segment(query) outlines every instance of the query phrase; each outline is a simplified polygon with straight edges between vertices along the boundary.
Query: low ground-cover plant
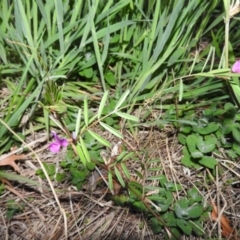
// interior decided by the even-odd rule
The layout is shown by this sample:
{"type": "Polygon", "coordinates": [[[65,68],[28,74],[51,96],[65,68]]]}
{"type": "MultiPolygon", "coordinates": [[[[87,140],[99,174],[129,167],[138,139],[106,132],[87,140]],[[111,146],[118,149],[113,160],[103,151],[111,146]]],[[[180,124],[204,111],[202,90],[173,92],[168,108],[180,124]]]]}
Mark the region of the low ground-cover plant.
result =
{"type": "MultiPolygon", "coordinates": [[[[103,147],[111,149],[113,144],[100,135],[100,131],[108,132],[119,139],[123,139],[122,127],[134,132],[132,121],[138,122],[138,118],[131,115],[133,109],[143,105],[149,107],[150,111],[155,108],[167,110],[164,118],[173,122],[177,120],[180,126],[179,141],[185,145],[182,163],[186,166],[214,168],[217,162],[212,155],[221,147],[225,148],[230,156],[234,158],[239,155],[238,145],[240,128],[234,107],[226,104],[222,112],[213,107],[209,110],[205,110],[200,118],[189,119],[184,110],[197,108],[192,103],[203,94],[207,103],[210,94],[218,92],[223,85],[221,81],[215,81],[215,76],[223,71],[220,69],[204,74],[204,70],[212,70],[214,63],[213,49],[208,47],[199,55],[192,52],[198,47],[197,43],[204,32],[209,32],[223,18],[219,15],[213,23],[209,24],[212,13],[221,0],[207,1],[190,1],[186,6],[186,1],[180,0],[171,2],[156,0],[148,4],[144,1],[110,1],[106,4],[102,1],[55,1],[49,0],[28,2],[19,0],[12,3],[6,0],[0,3],[1,11],[5,13],[0,16],[1,21],[0,34],[0,65],[2,81],[1,86],[7,87],[10,95],[0,101],[7,106],[2,111],[1,119],[23,139],[31,132],[27,127],[36,131],[45,129],[48,135],[53,128],[61,129],[61,138],[55,134],[55,141],[51,145],[50,150],[56,153],[68,145],[67,153],[59,165],[43,163],[43,168],[36,172],[41,177],[46,177],[46,173],[52,181],[63,182],[68,179],[80,191],[89,174],[97,166],[103,167],[107,171],[106,182],[109,189],[113,194],[115,182],[129,191],[127,195],[113,195],[112,199],[118,203],[122,202],[131,208],[145,213],[155,233],[161,232],[163,227],[168,228],[176,239],[182,234],[189,235],[193,234],[201,236],[203,232],[201,221],[207,210],[202,204],[203,200],[197,193],[197,189],[190,189],[187,195],[175,201],[172,194],[181,190],[178,185],[166,181],[165,176],[159,176],[159,186],[151,193],[140,184],[132,180],[126,163],[133,155],[124,150],[119,156],[104,160],[100,154],[103,147]],[[197,80],[193,76],[187,84],[181,77],[192,73],[199,74],[197,80]],[[191,102],[181,106],[177,99],[191,102]],[[177,109],[183,111],[183,115],[176,116],[177,109]],[[168,114],[174,115],[173,119],[168,119],[168,114]],[[208,65],[208,60],[212,57],[212,63],[208,65]],[[166,97],[167,104],[163,101],[162,96],[166,97]],[[227,117],[223,122],[222,116],[227,117]],[[180,116],[185,119],[176,119],[180,116]],[[228,141],[230,137],[234,142],[228,141]],[[194,28],[199,23],[200,27],[194,28]],[[199,20],[203,14],[204,18],[199,20]]],[[[0,153],[8,152],[13,145],[22,143],[9,134],[5,125],[0,125],[0,153]]],[[[213,31],[214,45],[220,58],[217,35],[225,35],[213,31]]],[[[167,123],[159,119],[161,124],[167,123]]],[[[226,93],[221,99],[227,98],[226,93]]]]}
{"type": "Polygon", "coordinates": [[[128,196],[124,195],[116,195],[112,196],[113,201],[119,205],[123,206],[127,206],[134,211],[143,212],[147,218],[152,229],[155,234],[163,233],[163,229],[169,230],[165,232],[165,239],[177,239],[184,234],[189,235],[204,236],[203,220],[207,218],[207,214],[211,209],[207,206],[203,206],[204,198],[201,196],[196,188],[192,188],[187,191],[187,196],[178,200],[173,197],[173,194],[181,190],[181,186],[168,181],[164,175],[160,175],[153,178],[159,180],[159,186],[152,187],[150,186],[143,186],[136,182],[130,181],[126,184],[129,194],[128,196]]]}
{"type": "Polygon", "coordinates": [[[227,153],[230,158],[234,160],[240,155],[239,147],[240,139],[239,137],[240,129],[239,115],[237,114],[237,110],[232,103],[227,103],[223,106],[212,105],[207,109],[200,111],[200,116],[196,116],[192,111],[189,111],[184,118],[188,123],[182,124],[179,130],[178,137],[179,142],[184,145],[183,152],[183,157],[181,161],[182,164],[187,167],[197,167],[203,166],[213,170],[218,162],[214,157],[214,153],[219,154],[220,148],[224,149],[224,152],[227,153]]]}

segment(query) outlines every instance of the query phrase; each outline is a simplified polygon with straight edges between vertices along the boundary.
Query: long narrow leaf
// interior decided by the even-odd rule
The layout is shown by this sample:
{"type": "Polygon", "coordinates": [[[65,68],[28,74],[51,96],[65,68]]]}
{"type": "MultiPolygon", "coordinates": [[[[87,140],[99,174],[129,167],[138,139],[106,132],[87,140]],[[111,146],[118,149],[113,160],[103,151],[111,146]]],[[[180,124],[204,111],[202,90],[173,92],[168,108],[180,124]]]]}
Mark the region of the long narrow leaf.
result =
{"type": "Polygon", "coordinates": [[[34,185],[39,185],[41,184],[37,182],[30,179],[26,177],[21,176],[13,173],[8,172],[0,171],[0,177],[3,178],[13,181],[17,181],[22,183],[26,183],[34,185]]]}
{"type": "Polygon", "coordinates": [[[125,187],[125,183],[122,177],[120,172],[119,171],[115,165],[114,170],[114,171],[119,182],[123,187],[125,187]]]}
{"type": "Polygon", "coordinates": [[[126,177],[130,179],[130,174],[125,164],[121,162],[121,166],[124,173],[126,177]]]}
{"type": "Polygon", "coordinates": [[[101,115],[105,105],[108,98],[109,91],[105,91],[100,103],[98,111],[98,119],[100,119],[101,115]]]}
{"type": "Polygon", "coordinates": [[[115,111],[118,110],[118,109],[123,103],[126,99],[130,92],[130,90],[129,89],[125,91],[119,100],[116,104],[114,109],[115,111]]]}
{"type": "Polygon", "coordinates": [[[114,135],[122,139],[123,137],[121,133],[117,130],[106,124],[102,122],[100,122],[101,126],[114,135]]]}
{"type": "Polygon", "coordinates": [[[80,159],[82,163],[86,166],[87,162],[87,161],[84,154],[82,149],[79,143],[76,145],[76,148],[80,159]]]}
{"type": "Polygon", "coordinates": [[[91,162],[90,156],[84,141],[83,141],[82,137],[80,137],[80,141],[82,150],[84,155],[87,162],[91,162]]]}
{"type": "Polygon", "coordinates": [[[117,111],[116,113],[115,111],[115,114],[123,118],[124,119],[131,120],[129,121],[139,122],[139,119],[136,117],[129,114],[117,111]]]}
{"type": "Polygon", "coordinates": [[[101,137],[101,136],[94,132],[90,130],[88,130],[89,134],[94,138],[100,143],[107,147],[111,148],[111,144],[105,139],[101,137]]]}
{"type": "Polygon", "coordinates": [[[76,121],[75,131],[76,137],[78,136],[81,124],[81,117],[82,109],[79,108],[78,111],[78,113],[76,121]]]}
{"type": "Polygon", "coordinates": [[[89,114],[88,103],[87,98],[84,98],[84,120],[87,127],[89,123],[89,117],[88,112],[89,114]]]}

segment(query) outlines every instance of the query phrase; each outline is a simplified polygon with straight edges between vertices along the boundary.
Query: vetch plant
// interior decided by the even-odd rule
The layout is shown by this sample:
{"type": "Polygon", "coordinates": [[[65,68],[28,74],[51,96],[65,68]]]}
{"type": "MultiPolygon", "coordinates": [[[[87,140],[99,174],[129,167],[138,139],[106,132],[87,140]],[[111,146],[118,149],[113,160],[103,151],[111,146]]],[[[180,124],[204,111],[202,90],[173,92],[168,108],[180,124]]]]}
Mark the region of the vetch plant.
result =
{"type": "Polygon", "coordinates": [[[64,138],[60,138],[57,134],[57,133],[53,131],[51,132],[55,140],[55,141],[50,144],[49,146],[49,150],[54,153],[58,153],[60,151],[61,147],[67,147],[68,145],[68,143],[67,139],[64,138]]]}

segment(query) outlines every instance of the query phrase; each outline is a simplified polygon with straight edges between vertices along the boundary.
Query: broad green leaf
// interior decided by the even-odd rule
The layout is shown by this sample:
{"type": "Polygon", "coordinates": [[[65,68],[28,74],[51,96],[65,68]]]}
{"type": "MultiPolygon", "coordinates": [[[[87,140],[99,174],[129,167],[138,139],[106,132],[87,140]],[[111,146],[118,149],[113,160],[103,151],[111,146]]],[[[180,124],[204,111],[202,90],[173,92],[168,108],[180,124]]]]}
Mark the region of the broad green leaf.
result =
{"type": "Polygon", "coordinates": [[[198,190],[196,188],[192,188],[187,191],[188,197],[192,199],[196,202],[200,202],[204,199],[203,198],[200,194],[198,190]]]}
{"type": "Polygon", "coordinates": [[[192,229],[197,236],[203,236],[205,235],[205,231],[203,227],[201,222],[199,220],[195,221],[189,221],[188,223],[190,227],[191,225],[192,229]]]}
{"type": "Polygon", "coordinates": [[[169,182],[168,182],[164,184],[167,191],[169,191],[173,192],[182,190],[182,188],[180,184],[169,182]]]}
{"type": "Polygon", "coordinates": [[[141,211],[146,212],[147,210],[147,209],[144,203],[142,202],[144,201],[134,201],[132,204],[133,208],[139,210],[137,211],[141,211]]]}
{"type": "Polygon", "coordinates": [[[113,87],[116,85],[117,81],[116,77],[115,76],[112,72],[108,71],[104,76],[108,84],[113,87]]]}
{"type": "Polygon", "coordinates": [[[179,133],[177,137],[178,141],[180,144],[185,145],[186,143],[186,135],[185,135],[181,133],[179,133]]]}
{"type": "Polygon", "coordinates": [[[164,187],[164,186],[168,181],[165,175],[161,175],[158,177],[160,185],[163,187],[164,187]]]}
{"type": "Polygon", "coordinates": [[[191,157],[194,158],[199,158],[203,157],[203,154],[201,152],[197,151],[193,151],[192,153],[191,151],[191,157]]]}
{"type": "Polygon", "coordinates": [[[215,122],[212,122],[206,125],[208,126],[205,127],[199,127],[198,129],[198,133],[202,135],[207,135],[214,132],[218,130],[219,126],[219,124],[215,122]]]}
{"type": "Polygon", "coordinates": [[[199,164],[201,164],[206,167],[212,169],[214,169],[218,162],[217,161],[215,158],[207,156],[203,156],[199,161],[199,164]]]}
{"type": "Polygon", "coordinates": [[[234,142],[232,146],[232,150],[240,156],[240,149],[239,144],[240,143],[234,142]]]}
{"type": "Polygon", "coordinates": [[[110,126],[102,122],[100,122],[100,125],[108,131],[114,135],[122,139],[123,137],[121,133],[117,130],[110,126]]]}
{"type": "Polygon", "coordinates": [[[128,202],[128,197],[127,197],[124,195],[114,195],[110,197],[112,198],[111,199],[116,205],[120,206],[125,207],[128,202]]]}
{"type": "Polygon", "coordinates": [[[183,219],[177,219],[177,226],[182,230],[184,234],[189,235],[190,235],[192,231],[192,227],[188,224],[188,222],[183,219]]]}
{"type": "Polygon", "coordinates": [[[169,212],[164,213],[162,216],[164,221],[168,227],[176,227],[176,219],[177,221],[176,217],[173,212],[167,211],[169,212]]]}
{"type": "Polygon", "coordinates": [[[208,140],[204,141],[203,141],[202,137],[198,137],[197,147],[201,153],[210,153],[215,149],[216,139],[214,138],[209,138],[208,140]]]}
{"type": "Polygon", "coordinates": [[[186,142],[190,153],[195,152],[196,150],[197,139],[198,139],[196,135],[189,135],[188,137],[187,135],[186,142]]]}
{"type": "Polygon", "coordinates": [[[234,127],[233,129],[232,127],[232,134],[234,139],[239,143],[240,143],[240,132],[238,127],[234,127]]]}
{"type": "Polygon", "coordinates": [[[190,218],[195,219],[201,217],[201,216],[203,212],[203,206],[202,206],[199,204],[194,204],[188,207],[188,213],[190,218]]]}
{"type": "Polygon", "coordinates": [[[150,226],[154,234],[158,234],[161,233],[162,229],[162,228],[159,223],[157,219],[154,217],[152,219],[151,217],[149,224],[150,222],[150,226]]]}
{"type": "Polygon", "coordinates": [[[182,199],[177,201],[174,207],[175,214],[176,214],[178,218],[183,219],[193,219],[198,218],[202,215],[203,211],[203,207],[199,204],[197,204],[195,203],[190,205],[190,201],[186,199],[182,199]]]}

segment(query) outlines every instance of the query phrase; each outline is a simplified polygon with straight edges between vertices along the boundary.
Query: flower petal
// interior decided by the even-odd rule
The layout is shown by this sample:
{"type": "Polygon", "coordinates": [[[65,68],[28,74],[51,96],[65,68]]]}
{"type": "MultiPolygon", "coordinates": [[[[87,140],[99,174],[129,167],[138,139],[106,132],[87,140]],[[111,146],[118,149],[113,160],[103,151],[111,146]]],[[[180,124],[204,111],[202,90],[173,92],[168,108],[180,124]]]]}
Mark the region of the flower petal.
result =
{"type": "Polygon", "coordinates": [[[55,141],[60,143],[61,139],[60,139],[55,131],[51,131],[52,134],[55,140],[55,141]]]}
{"type": "Polygon", "coordinates": [[[68,142],[64,137],[63,139],[59,139],[60,141],[60,145],[63,147],[67,147],[68,146],[68,142]]]}
{"type": "Polygon", "coordinates": [[[60,150],[61,144],[58,143],[58,142],[54,142],[49,145],[49,150],[54,153],[58,153],[60,150]]]}
{"type": "Polygon", "coordinates": [[[239,60],[235,62],[232,67],[232,72],[235,73],[240,73],[240,60],[239,60]]]}

